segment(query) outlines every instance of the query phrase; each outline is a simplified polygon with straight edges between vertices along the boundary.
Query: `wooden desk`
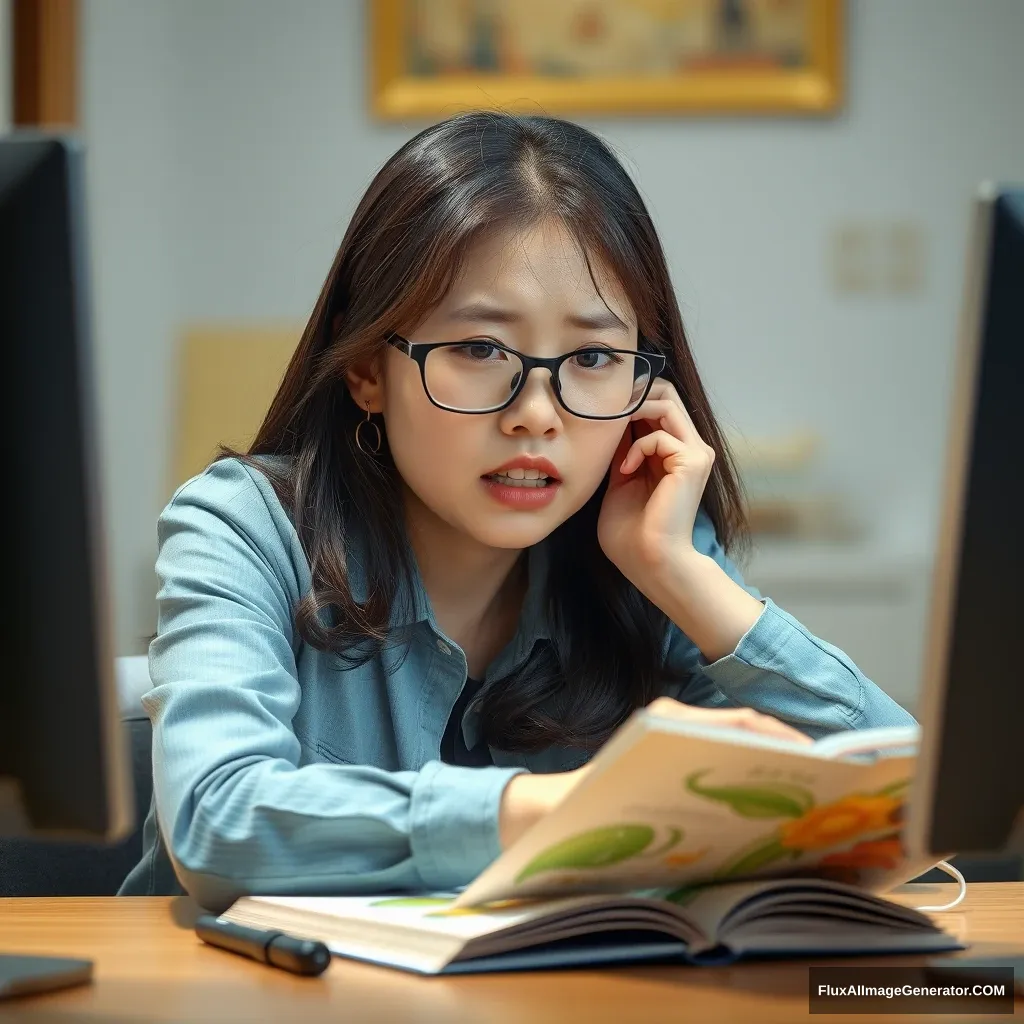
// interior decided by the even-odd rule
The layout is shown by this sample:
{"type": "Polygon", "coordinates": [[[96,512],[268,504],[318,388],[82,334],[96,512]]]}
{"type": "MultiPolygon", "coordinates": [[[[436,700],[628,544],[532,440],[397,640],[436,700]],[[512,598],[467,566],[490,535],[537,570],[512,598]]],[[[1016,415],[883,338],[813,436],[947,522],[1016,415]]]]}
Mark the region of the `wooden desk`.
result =
{"type": "MultiPolygon", "coordinates": [[[[164,898],[0,899],[0,951],[92,957],[96,963],[94,985],[0,1004],[0,1021],[214,1021],[380,1022],[533,1024],[612,1021],[773,1022],[790,1022],[807,1016],[807,962],[775,962],[719,968],[647,967],[428,978],[337,959],[320,979],[301,979],[204,945],[180,920],[183,903],[164,898]]],[[[962,906],[941,916],[948,927],[962,929],[976,954],[1005,955],[1024,952],[1024,883],[973,883],[962,906]]],[[[908,886],[897,898],[911,906],[946,902],[954,887],[940,884],[908,886]]],[[[857,959],[857,963],[919,963],[919,957],[857,959]]],[[[1017,1000],[1015,1017],[1024,1017],[1024,1001],[1017,1000]]],[[[858,1018],[845,1014],[834,1018],[848,1023],[858,1018]]],[[[873,1015],[872,1022],[894,1019],[873,1015]]],[[[947,1014],[935,1020],[957,1020],[947,1014]]]]}

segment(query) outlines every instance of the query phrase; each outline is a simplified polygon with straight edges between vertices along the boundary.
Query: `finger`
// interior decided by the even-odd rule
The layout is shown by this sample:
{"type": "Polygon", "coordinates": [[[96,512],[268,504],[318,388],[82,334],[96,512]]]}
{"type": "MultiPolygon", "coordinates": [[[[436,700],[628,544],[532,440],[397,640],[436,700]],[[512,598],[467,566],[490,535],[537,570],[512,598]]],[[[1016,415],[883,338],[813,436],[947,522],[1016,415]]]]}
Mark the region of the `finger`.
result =
{"type": "Polygon", "coordinates": [[[633,421],[645,421],[649,423],[656,423],[685,443],[703,443],[692,422],[680,405],[668,398],[654,399],[649,398],[629,417],[633,421]]]}
{"type": "Polygon", "coordinates": [[[750,731],[805,745],[814,742],[803,733],[783,722],[770,716],[754,712],[752,713],[741,713],[737,725],[750,731]]]}
{"type": "Polygon", "coordinates": [[[665,378],[657,377],[652,384],[649,394],[649,397],[657,399],[666,399],[671,400],[682,407],[684,407],[684,403],[673,384],[665,378]]]}
{"type": "Polygon", "coordinates": [[[665,459],[670,456],[680,454],[684,449],[684,444],[680,440],[664,430],[659,429],[638,439],[633,443],[620,467],[620,471],[623,475],[627,476],[636,471],[648,457],[657,457],[665,459]]]}
{"type": "Polygon", "coordinates": [[[700,435],[681,397],[672,383],[665,379],[658,377],[652,385],[648,400],[669,400],[679,408],[693,432],[700,435]]]}
{"type": "Polygon", "coordinates": [[[712,710],[688,705],[667,696],[663,696],[654,699],[646,708],[654,714],[663,717],[676,718],[699,718],[712,710]]]}
{"type": "Polygon", "coordinates": [[[676,389],[676,385],[667,380],[663,377],[655,377],[654,382],[650,387],[648,398],[663,398],[673,402],[680,408],[694,431],[698,430],[681,395],[676,389]]]}
{"type": "Polygon", "coordinates": [[[715,726],[737,728],[782,739],[803,745],[808,745],[814,742],[800,731],[777,719],[749,708],[727,709],[702,708],[684,704],[668,697],[660,697],[648,705],[649,710],[661,717],[700,722],[715,726]]]}

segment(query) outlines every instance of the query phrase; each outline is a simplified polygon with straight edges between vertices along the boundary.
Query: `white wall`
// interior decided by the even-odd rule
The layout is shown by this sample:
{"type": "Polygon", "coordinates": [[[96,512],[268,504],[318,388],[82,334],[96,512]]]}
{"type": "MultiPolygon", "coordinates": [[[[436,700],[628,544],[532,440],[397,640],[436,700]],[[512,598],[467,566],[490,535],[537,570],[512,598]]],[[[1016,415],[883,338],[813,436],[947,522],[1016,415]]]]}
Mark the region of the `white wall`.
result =
{"type": "Polygon", "coordinates": [[[101,435],[106,467],[105,494],[110,543],[116,651],[120,654],[142,651],[155,623],[155,519],[165,501],[175,327],[182,317],[176,266],[185,260],[173,231],[178,210],[187,208],[187,196],[178,188],[181,153],[175,130],[182,113],[172,104],[178,59],[172,5],[162,0],[138,4],[125,0],[98,0],[84,4],[82,23],[83,66],[82,125],[87,145],[87,172],[95,315],[96,359],[100,393],[101,435]]]}
{"type": "MultiPolygon", "coordinates": [[[[827,446],[826,475],[848,488],[853,502],[889,544],[926,551],[932,545],[969,200],[979,178],[1024,179],[1024,132],[1022,128],[1024,5],[1015,0],[849,0],[849,97],[843,114],[827,120],[623,118],[586,121],[614,143],[634,171],[660,227],[700,364],[725,420],[751,434],[808,425],[820,431],[827,446]],[[832,293],[826,270],[829,232],[840,220],[912,219],[925,226],[929,260],[924,290],[904,298],[851,299],[832,293]]],[[[421,125],[376,125],[366,115],[363,3],[328,0],[85,0],[85,125],[92,150],[93,222],[115,549],[119,648],[127,652],[152,625],[153,523],[165,495],[175,326],[196,320],[302,320],[307,315],[357,198],[383,160],[421,125]]]]}

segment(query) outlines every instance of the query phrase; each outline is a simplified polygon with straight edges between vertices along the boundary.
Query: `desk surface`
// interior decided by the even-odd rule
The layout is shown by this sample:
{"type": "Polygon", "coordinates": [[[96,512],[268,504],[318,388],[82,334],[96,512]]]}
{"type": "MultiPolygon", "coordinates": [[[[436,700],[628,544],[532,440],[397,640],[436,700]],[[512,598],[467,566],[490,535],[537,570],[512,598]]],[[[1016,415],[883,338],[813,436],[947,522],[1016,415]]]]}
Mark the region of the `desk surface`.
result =
{"type": "MultiPolygon", "coordinates": [[[[183,922],[183,903],[166,898],[0,899],[0,951],[87,957],[95,960],[95,981],[91,986],[0,1003],[0,1021],[228,1021],[377,1022],[494,1022],[511,1024],[580,1021],[699,1021],[788,1022],[807,1016],[807,962],[758,963],[718,968],[641,967],[427,978],[336,958],[326,973],[318,979],[298,978],[201,944],[183,922]]],[[[939,916],[946,927],[971,942],[974,955],[1004,955],[1024,953],[1024,883],[974,883],[960,907],[939,916]]],[[[895,898],[911,906],[948,902],[952,884],[906,886],[895,898]]],[[[857,958],[856,963],[919,964],[916,957],[857,958]]],[[[1024,1002],[1017,1000],[1015,1017],[1024,1018],[1024,1002]]],[[[834,1019],[849,1022],[860,1018],[845,1014],[834,1019]]],[[[878,1023],[891,1018],[876,1015],[866,1019],[878,1023]]],[[[928,1020],[920,1015],[898,1019],[928,1020]]]]}

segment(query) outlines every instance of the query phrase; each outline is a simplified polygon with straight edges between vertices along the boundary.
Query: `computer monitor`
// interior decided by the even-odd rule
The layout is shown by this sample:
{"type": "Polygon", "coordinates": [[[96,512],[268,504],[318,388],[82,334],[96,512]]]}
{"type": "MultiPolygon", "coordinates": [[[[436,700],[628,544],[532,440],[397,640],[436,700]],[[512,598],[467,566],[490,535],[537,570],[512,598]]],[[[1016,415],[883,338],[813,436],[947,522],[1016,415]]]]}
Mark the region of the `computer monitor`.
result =
{"type": "Polygon", "coordinates": [[[960,333],[940,535],[935,567],[920,711],[922,743],[911,796],[906,838],[910,849],[940,856],[953,852],[965,854],[1024,853],[1024,671],[1017,645],[1022,637],[1020,589],[1024,575],[1024,191],[985,186],[975,204],[960,333]]]}
{"type": "Polygon", "coordinates": [[[7,610],[0,619],[0,647],[3,664],[0,686],[0,835],[114,840],[129,833],[133,815],[124,736],[118,714],[107,611],[93,399],[91,332],[84,219],[83,152],[73,140],[18,132],[0,140],[0,338],[4,339],[0,377],[0,436],[3,440],[5,546],[3,571],[7,610]]]}

